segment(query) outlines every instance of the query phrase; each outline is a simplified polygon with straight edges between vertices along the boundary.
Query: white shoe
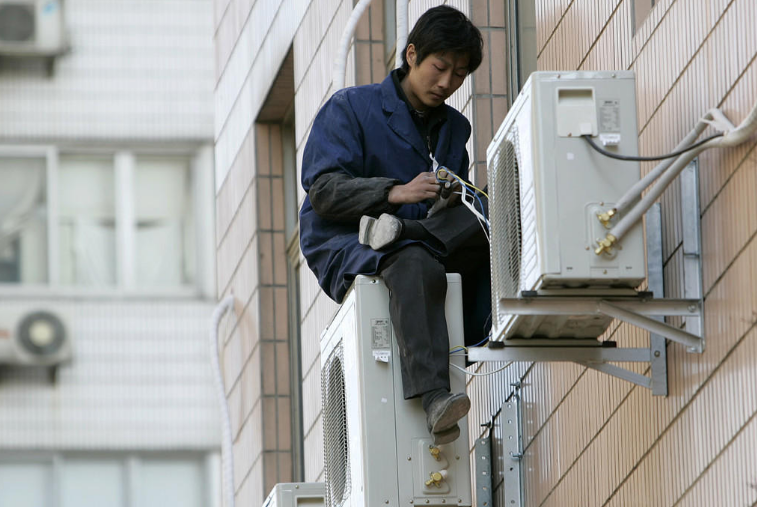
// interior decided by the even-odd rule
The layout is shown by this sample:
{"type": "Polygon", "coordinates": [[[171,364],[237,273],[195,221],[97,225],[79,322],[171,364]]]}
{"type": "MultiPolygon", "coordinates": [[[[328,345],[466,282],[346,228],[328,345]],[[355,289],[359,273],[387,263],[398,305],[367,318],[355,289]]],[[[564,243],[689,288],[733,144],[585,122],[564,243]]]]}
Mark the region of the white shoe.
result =
{"type": "Polygon", "coordinates": [[[390,214],[384,213],[377,219],[366,215],[362,216],[360,222],[358,239],[360,244],[368,245],[375,250],[379,250],[395,242],[399,237],[402,230],[402,225],[399,219],[390,214]]]}

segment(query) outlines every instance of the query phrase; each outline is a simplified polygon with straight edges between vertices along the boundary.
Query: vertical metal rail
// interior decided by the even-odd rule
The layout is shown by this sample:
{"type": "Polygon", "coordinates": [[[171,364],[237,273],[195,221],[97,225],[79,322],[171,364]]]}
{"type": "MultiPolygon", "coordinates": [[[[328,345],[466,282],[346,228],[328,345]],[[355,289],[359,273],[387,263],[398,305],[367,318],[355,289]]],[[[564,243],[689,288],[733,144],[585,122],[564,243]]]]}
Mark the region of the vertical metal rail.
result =
{"type": "MultiPolygon", "coordinates": [[[[701,247],[701,230],[698,167],[698,159],[694,159],[682,172],[680,176],[681,194],[681,206],[683,233],[683,256],[684,298],[702,300],[703,294],[701,247]]],[[[696,347],[687,348],[688,352],[703,353],[705,348],[704,333],[704,309],[702,304],[702,311],[696,316],[684,317],[685,330],[702,338],[696,347]]]]}
{"type": "MultiPolygon", "coordinates": [[[[647,266],[648,270],[648,290],[653,293],[655,298],[664,298],[664,292],[662,236],[661,204],[655,203],[646,215],[647,266]]],[[[667,343],[665,338],[661,335],[650,333],[650,351],[651,381],[652,394],[656,396],[668,396],[667,357],[666,353],[667,343]]],[[[654,317],[664,323],[664,317],[654,317]]]]}

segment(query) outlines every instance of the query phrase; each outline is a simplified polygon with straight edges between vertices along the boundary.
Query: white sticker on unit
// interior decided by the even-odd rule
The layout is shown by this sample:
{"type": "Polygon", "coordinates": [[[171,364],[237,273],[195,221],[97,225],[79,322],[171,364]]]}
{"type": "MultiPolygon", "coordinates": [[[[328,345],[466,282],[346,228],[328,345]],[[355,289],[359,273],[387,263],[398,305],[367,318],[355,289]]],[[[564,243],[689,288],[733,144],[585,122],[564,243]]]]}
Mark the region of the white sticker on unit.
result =
{"type": "Polygon", "coordinates": [[[386,349],[390,348],[391,332],[391,324],[389,318],[378,318],[374,319],[371,319],[371,349],[386,349]]]}
{"type": "Polygon", "coordinates": [[[381,362],[388,363],[391,356],[391,354],[390,350],[374,350],[372,351],[374,359],[378,362],[381,362]]]}
{"type": "Polygon", "coordinates": [[[574,153],[568,152],[567,153],[567,160],[574,160],[575,158],[575,157],[574,153]]]}

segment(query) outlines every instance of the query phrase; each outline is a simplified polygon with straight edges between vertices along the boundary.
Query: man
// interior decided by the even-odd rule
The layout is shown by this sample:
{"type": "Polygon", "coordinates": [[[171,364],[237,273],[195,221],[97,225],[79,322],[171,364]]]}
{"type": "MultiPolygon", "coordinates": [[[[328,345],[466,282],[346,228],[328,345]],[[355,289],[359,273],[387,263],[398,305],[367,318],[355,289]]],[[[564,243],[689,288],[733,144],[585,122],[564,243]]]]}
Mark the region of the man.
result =
{"type": "Polygon", "coordinates": [[[404,398],[421,397],[429,430],[437,444],[452,442],[461,434],[457,423],[470,409],[470,401],[464,393],[449,393],[449,342],[444,309],[446,293],[446,272],[461,272],[463,279],[466,343],[473,343],[485,336],[484,322],[490,311],[488,243],[476,217],[464,205],[452,206],[426,218],[431,204],[439,199],[440,187],[431,157],[463,179],[467,178],[469,159],[465,146],[472,130],[464,115],[443,103],[482,62],[482,40],[480,32],[463,13],[445,5],[424,12],[409,35],[401,69],[395,69],[382,83],[337,91],[317,115],[302,158],[302,185],[308,194],[300,213],[301,248],[322,289],[333,299],[340,303],[357,274],[381,275],[390,291],[390,313],[399,344],[404,398]]]}

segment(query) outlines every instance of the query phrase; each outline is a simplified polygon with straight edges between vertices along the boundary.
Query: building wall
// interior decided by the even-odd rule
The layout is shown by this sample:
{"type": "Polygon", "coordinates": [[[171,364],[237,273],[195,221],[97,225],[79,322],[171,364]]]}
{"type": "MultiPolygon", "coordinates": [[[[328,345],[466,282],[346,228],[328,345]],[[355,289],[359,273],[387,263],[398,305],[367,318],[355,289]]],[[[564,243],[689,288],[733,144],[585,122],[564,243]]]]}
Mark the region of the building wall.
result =
{"type": "Polygon", "coordinates": [[[70,51],[56,60],[54,76],[48,76],[40,61],[3,59],[0,83],[0,138],[25,141],[101,139],[157,141],[206,141],[212,137],[213,92],[211,7],[209,2],[198,0],[119,0],[104,2],[97,0],[64,0],[67,32],[70,36],[70,51]]]}
{"type": "MultiPolygon", "coordinates": [[[[707,351],[704,355],[690,354],[676,344],[668,347],[670,396],[656,399],[648,391],[573,364],[515,363],[500,373],[470,381],[469,391],[475,401],[470,423],[471,441],[487,431],[479,425],[494,418],[494,436],[499,436],[497,411],[520,379],[525,410],[525,492],[527,505],[695,505],[737,505],[754,502],[754,464],[748,460],[754,441],[752,374],[748,359],[754,356],[754,290],[750,285],[755,265],[753,205],[755,158],[753,141],[741,148],[700,156],[707,351]],[[716,492],[734,496],[727,501],[702,499],[716,492]]],[[[266,461],[266,453],[289,453],[265,426],[273,417],[267,396],[287,396],[278,390],[265,392],[271,361],[264,336],[274,336],[271,346],[283,348],[274,332],[284,297],[266,290],[278,271],[276,244],[266,235],[278,209],[268,204],[267,175],[275,166],[261,162],[260,136],[275,136],[275,129],[255,123],[288,51],[293,50],[296,171],[315,113],[332,92],[331,67],[339,37],[351,10],[351,2],[291,0],[215,1],[217,72],[216,101],[216,152],[218,293],[236,296],[235,316],[224,322],[225,372],[234,428],[237,498],[255,506],[277,480],[286,480],[287,471],[266,461]]],[[[668,0],[659,1],[637,31],[633,25],[633,0],[536,1],[537,52],[539,69],[631,69],[636,70],[641,153],[669,151],[707,108],[718,105],[736,122],[743,118],[756,95],[754,6],[749,0],[716,1],[668,0]]],[[[506,3],[474,1],[452,3],[472,17],[485,34],[485,59],[480,69],[449,102],[469,117],[476,130],[468,146],[477,183],[485,182],[485,148],[506,112],[508,97],[506,3]]],[[[322,293],[300,256],[299,283],[299,317],[302,400],[304,474],[294,479],[323,480],[318,338],[338,307],[322,293]]],[[[347,85],[381,80],[383,71],[375,58],[381,38],[376,4],[358,26],[355,55],[348,60],[347,85]]],[[[681,236],[676,191],[663,196],[666,295],[680,296],[681,236]]],[[[606,335],[624,346],[642,346],[649,341],[645,334],[623,325],[613,325],[606,335]]],[[[410,5],[411,23],[434,2],[415,0],[410,5]]],[[[480,371],[491,371],[503,365],[480,366],[480,371]]],[[[496,484],[500,506],[503,488],[496,484]]]]}
{"type": "MultiPolygon", "coordinates": [[[[757,351],[754,278],[757,261],[754,197],[757,186],[756,142],[754,137],[742,147],[700,155],[700,188],[704,273],[706,353],[688,354],[682,345],[668,345],[669,397],[657,399],[647,390],[576,365],[558,363],[516,364],[489,380],[472,382],[471,390],[476,400],[474,422],[488,421],[511,391],[510,382],[523,381],[526,506],[669,506],[752,505],[756,502],[754,449],[757,437],[754,359],[757,351]]],[[[658,2],[634,32],[632,0],[598,2],[538,0],[537,6],[538,68],[544,70],[630,69],[636,71],[640,152],[646,154],[669,152],[708,108],[718,106],[736,124],[744,118],[757,98],[757,37],[753,28],[757,17],[757,5],[749,0],[717,1],[665,0],[658,2]]],[[[668,297],[681,297],[682,254],[679,192],[672,188],[662,197],[665,292],[668,297]]],[[[606,335],[623,346],[648,346],[648,336],[625,325],[613,325],[606,335]]],[[[642,171],[649,171],[654,164],[644,163],[642,171]]]]}

